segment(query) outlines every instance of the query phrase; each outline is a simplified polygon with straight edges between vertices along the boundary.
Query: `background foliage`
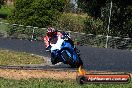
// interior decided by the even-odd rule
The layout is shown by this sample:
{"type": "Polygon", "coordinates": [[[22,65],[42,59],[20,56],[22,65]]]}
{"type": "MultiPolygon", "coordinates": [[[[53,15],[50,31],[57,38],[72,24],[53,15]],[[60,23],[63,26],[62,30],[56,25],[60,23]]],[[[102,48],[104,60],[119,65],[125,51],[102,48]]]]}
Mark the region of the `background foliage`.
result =
{"type": "Polygon", "coordinates": [[[57,20],[61,12],[63,12],[64,4],[64,0],[16,0],[15,4],[14,2],[15,9],[13,13],[9,18],[9,20],[10,22],[19,24],[28,25],[40,27],[44,27],[50,24],[55,20],[57,20]]]}
{"type": "Polygon", "coordinates": [[[2,4],[3,6],[4,2],[3,0],[2,0],[0,0],[0,9],[2,4]]]}
{"type": "Polygon", "coordinates": [[[110,27],[110,31],[109,35],[113,36],[130,37],[132,38],[132,4],[131,0],[83,0],[78,0],[78,7],[82,9],[83,11],[87,13],[94,18],[91,20],[87,19],[86,23],[85,24],[86,29],[89,34],[89,32],[92,33],[99,34],[104,34],[104,32],[103,31],[100,33],[101,30],[107,30],[108,20],[108,18],[110,14],[109,15],[110,3],[112,1],[113,3],[112,14],[110,27]],[[100,24],[101,26],[103,21],[103,26],[98,28],[99,27],[94,26],[95,30],[93,30],[92,22],[93,23],[95,23],[96,19],[97,21],[98,19],[102,20],[101,24],[100,24]],[[89,30],[90,29],[92,30],[89,30]]]}
{"type": "Polygon", "coordinates": [[[68,13],[63,13],[59,19],[57,20],[59,21],[54,22],[54,25],[57,29],[62,30],[69,31],[84,32],[84,22],[87,16],[86,14],[80,15],[82,14],[68,13]]]}

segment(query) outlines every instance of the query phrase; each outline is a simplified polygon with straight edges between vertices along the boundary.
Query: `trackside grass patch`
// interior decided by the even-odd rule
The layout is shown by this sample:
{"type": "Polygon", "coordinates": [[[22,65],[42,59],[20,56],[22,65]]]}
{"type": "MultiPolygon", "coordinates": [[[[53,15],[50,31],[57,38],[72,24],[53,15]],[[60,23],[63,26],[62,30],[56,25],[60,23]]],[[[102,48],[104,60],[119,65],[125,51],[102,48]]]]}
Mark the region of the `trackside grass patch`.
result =
{"type": "Polygon", "coordinates": [[[39,56],[26,53],[22,52],[17,52],[6,50],[0,49],[0,65],[21,65],[36,64],[41,64],[45,63],[44,58],[39,56]]]}
{"type": "Polygon", "coordinates": [[[0,78],[0,88],[132,88],[132,82],[128,84],[87,84],[81,85],[77,84],[75,80],[64,80],[48,79],[49,78],[43,79],[36,79],[36,78],[24,80],[23,79],[21,80],[16,80],[10,79],[0,78]]]}

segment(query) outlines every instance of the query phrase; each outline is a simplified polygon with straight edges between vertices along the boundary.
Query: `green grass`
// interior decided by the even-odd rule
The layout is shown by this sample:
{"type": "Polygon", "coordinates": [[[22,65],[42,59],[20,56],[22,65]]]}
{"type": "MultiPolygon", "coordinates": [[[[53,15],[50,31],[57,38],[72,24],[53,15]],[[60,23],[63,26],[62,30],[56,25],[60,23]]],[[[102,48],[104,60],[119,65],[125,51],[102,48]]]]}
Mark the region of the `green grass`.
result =
{"type": "Polygon", "coordinates": [[[20,52],[16,52],[5,50],[1,50],[0,48],[0,65],[20,65],[35,64],[41,64],[45,62],[43,58],[35,55],[27,54],[29,53],[20,52]]]}
{"type": "Polygon", "coordinates": [[[29,79],[23,80],[25,79],[19,80],[10,79],[0,78],[0,88],[132,88],[132,82],[128,84],[86,84],[82,85],[76,84],[78,83],[74,80],[63,80],[47,79],[38,79],[32,78],[34,79],[29,79]]]}

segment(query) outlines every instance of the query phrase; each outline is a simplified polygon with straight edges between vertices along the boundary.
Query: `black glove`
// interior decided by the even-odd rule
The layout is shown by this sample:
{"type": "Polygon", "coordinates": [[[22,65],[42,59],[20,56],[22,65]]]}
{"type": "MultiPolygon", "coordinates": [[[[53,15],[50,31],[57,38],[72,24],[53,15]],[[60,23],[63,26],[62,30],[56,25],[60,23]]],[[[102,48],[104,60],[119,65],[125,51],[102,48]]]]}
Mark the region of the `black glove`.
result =
{"type": "Polygon", "coordinates": [[[51,45],[49,45],[46,49],[46,50],[48,53],[51,49],[51,45]]]}

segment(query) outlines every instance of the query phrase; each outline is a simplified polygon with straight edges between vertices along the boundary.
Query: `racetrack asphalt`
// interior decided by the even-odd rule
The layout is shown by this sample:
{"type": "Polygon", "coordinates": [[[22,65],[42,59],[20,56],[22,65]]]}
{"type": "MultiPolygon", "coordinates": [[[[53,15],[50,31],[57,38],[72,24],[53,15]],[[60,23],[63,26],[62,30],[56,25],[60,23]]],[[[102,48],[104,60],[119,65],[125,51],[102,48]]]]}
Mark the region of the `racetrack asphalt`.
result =
{"type": "MultiPolygon", "coordinates": [[[[99,48],[95,48],[87,46],[78,46],[76,47],[80,50],[81,56],[81,58],[84,64],[84,68],[87,70],[100,71],[107,71],[124,72],[132,72],[132,53],[131,51],[123,50],[111,49],[99,48]]],[[[31,53],[48,57],[50,57],[50,54],[45,51],[44,43],[40,41],[34,41],[24,40],[14,39],[0,38],[0,48],[16,51],[22,52],[26,52],[31,53]]],[[[54,66],[54,68],[58,68],[62,69],[65,68],[69,69],[70,68],[66,65],[60,64],[62,65],[58,65],[54,66]]]]}

